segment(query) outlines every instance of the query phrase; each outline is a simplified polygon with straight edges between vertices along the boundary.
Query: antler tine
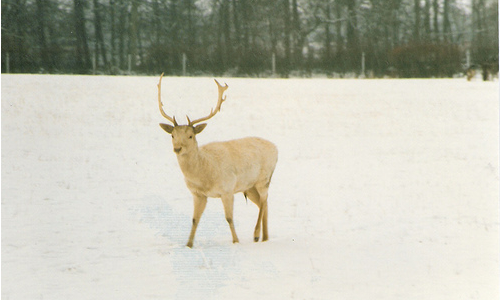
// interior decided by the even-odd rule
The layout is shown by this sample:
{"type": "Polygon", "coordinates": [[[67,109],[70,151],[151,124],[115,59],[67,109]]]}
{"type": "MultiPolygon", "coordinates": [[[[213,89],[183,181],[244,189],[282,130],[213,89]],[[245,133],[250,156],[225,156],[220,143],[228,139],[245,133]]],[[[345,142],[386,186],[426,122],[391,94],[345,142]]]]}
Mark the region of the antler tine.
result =
{"type": "Polygon", "coordinates": [[[157,86],[158,88],[158,100],[160,113],[161,113],[163,117],[164,117],[168,120],[174,124],[174,126],[178,126],[177,121],[176,123],[175,117],[171,117],[166,114],[163,109],[163,104],[161,100],[161,83],[164,73],[162,73],[160,77],[159,82],[157,86]]]}
{"type": "Polygon", "coordinates": [[[211,113],[207,116],[202,118],[191,121],[190,122],[188,118],[189,124],[191,126],[195,124],[200,122],[205,121],[211,118],[220,111],[222,103],[226,100],[226,96],[225,94],[223,98],[223,94],[228,88],[228,86],[225,82],[225,86],[220,85],[220,84],[215,78],[214,80],[218,87],[218,102],[215,109],[211,108],[211,113]]]}

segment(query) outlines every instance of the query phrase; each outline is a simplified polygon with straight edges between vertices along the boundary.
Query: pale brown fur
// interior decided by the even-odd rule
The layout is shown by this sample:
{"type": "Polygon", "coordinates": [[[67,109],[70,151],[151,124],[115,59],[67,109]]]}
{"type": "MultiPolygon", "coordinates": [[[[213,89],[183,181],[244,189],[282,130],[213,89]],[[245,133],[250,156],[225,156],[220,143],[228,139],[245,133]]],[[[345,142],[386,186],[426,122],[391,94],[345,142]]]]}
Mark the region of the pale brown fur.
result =
{"type": "Polygon", "coordinates": [[[277,162],[277,148],[269,141],[255,137],[251,137],[223,142],[213,142],[198,148],[196,134],[200,132],[205,128],[206,124],[201,124],[195,127],[191,126],[173,126],[165,124],[160,124],[163,129],[172,134],[172,140],[174,151],[177,155],[179,165],[184,175],[186,184],[193,196],[194,202],[194,208],[192,229],[187,246],[192,247],[196,229],[207,202],[207,197],[216,198],[221,198],[224,207],[226,219],[230,227],[234,244],[239,241],[234,228],[233,215],[233,194],[241,192],[259,207],[259,214],[254,233],[254,240],[259,241],[262,225],[262,241],[268,240],[268,229],[267,222],[268,208],[267,201],[269,184],[277,162]]]}

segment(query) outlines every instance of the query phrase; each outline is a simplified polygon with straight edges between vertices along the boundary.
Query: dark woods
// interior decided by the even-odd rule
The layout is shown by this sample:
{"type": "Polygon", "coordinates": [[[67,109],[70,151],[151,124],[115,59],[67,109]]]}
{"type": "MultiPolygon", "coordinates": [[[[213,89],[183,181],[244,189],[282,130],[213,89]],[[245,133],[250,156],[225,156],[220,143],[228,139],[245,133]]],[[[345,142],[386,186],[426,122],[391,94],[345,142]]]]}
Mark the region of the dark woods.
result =
{"type": "Polygon", "coordinates": [[[498,0],[447,0],[181,0],[3,0],[2,4],[2,72],[104,74],[146,74],[193,75],[211,74],[233,76],[310,76],[318,72],[329,76],[406,77],[448,77],[463,72],[471,65],[487,65],[498,70],[498,0]]]}

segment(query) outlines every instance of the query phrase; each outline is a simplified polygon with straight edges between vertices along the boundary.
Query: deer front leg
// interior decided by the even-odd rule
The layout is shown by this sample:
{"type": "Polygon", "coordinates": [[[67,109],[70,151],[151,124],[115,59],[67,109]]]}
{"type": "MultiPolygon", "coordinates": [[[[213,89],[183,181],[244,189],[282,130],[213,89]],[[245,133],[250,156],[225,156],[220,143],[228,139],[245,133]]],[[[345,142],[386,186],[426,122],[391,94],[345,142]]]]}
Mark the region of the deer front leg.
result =
{"type": "Polygon", "coordinates": [[[232,233],[233,243],[239,243],[239,241],[235,231],[233,219],[233,212],[234,198],[233,194],[229,194],[227,195],[223,195],[221,198],[224,207],[225,215],[227,221],[229,225],[231,232],[232,233]]]}
{"type": "Polygon", "coordinates": [[[194,210],[192,222],[192,227],[187,246],[188,247],[192,248],[193,246],[194,237],[196,232],[197,227],[199,223],[199,222],[207,203],[207,197],[199,195],[193,195],[194,205],[194,210]]]}

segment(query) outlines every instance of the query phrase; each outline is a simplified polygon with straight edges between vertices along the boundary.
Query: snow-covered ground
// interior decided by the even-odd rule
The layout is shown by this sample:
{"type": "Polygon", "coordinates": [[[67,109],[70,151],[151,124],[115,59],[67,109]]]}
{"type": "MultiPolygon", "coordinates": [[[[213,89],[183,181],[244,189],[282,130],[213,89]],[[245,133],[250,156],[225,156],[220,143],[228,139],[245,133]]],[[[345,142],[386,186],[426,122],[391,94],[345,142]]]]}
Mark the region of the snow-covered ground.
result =
{"type": "MultiPolygon", "coordinates": [[[[161,130],[156,87],[159,77],[111,77],[24,75],[2,75],[2,299],[375,299],[499,299],[499,115],[498,82],[468,82],[464,79],[420,80],[299,80],[220,78],[229,84],[226,103],[198,139],[199,143],[257,135],[274,142],[281,153],[270,189],[269,204],[270,241],[263,243],[253,243],[253,230],[257,217],[257,208],[240,194],[235,197],[235,225],[241,243],[233,245],[220,200],[210,199],[197,233],[193,250],[185,247],[191,225],[192,201],[171,147],[170,136],[161,130]]],[[[166,78],[162,81],[165,109],[182,119],[185,114],[195,117],[207,114],[216,103],[216,86],[211,78],[166,78]]]]}

